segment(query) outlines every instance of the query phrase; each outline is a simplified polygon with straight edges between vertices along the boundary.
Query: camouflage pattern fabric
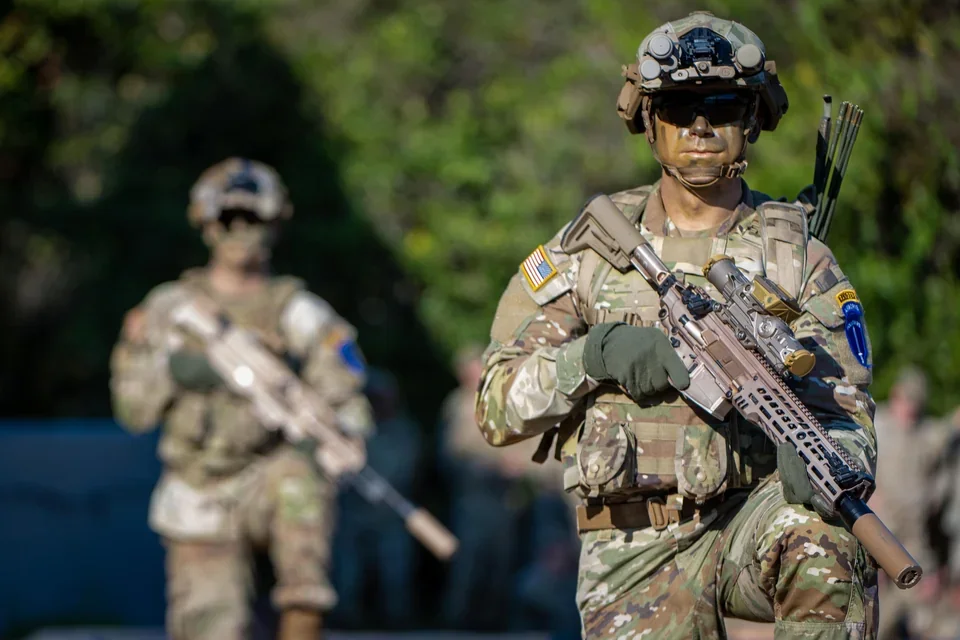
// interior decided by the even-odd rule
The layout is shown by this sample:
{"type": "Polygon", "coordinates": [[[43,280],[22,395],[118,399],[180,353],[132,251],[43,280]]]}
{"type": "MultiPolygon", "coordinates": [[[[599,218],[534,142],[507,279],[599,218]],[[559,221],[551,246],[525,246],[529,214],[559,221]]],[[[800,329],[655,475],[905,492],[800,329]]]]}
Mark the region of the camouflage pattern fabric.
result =
{"type": "Polygon", "coordinates": [[[225,542],[206,542],[165,538],[168,587],[167,630],[173,640],[196,640],[213,638],[228,640],[248,639],[250,622],[248,604],[252,596],[252,553],[256,548],[268,551],[277,578],[271,601],[280,610],[297,606],[312,609],[330,609],[336,602],[336,594],[326,578],[329,561],[329,542],[333,528],[334,487],[319,475],[306,458],[290,448],[282,447],[258,464],[247,479],[246,490],[231,507],[239,525],[237,539],[225,542]]]}
{"type": "Polygon", "coordinates": [[[726,638],[722,620],[724,616],[760,622],[774,622],[777,638],[859,639],[875,637],[877,571],[853,536],[843,529],[824,522],[814,511],[785,503],[780,484],[772,478],[745,497],[741,492],[705,517],[657,531],[652,529],[596,531],[583,534],[578,595],[584,637],[623,640],[650,639],[726,638]]]}
{"type": "MultiPolygon", "coordinates": [[[[503,294],[493,324],[477,406],[477,422],[486,440],[496,446],[510,445],[546,432],[565,419],[583,422],[563,443],[564,488],[586,498],[611,502],[642,500],[644,495],[674,491],[686,499],[706,500],[732,489],[755,487],[776,470],[775,448],[759,429],[733,413],[726,421],[713,420],[691,407],[673,390],[635,402],[616,387],[589,378],[581,362],[586,333],[596,323],[616,321],[658,328],[658,296],[638,273],[613,270],[589,250],[568,257],[560,248],[563,230],[542,248],[549,265],[541,282],[523,266],[503,294]]],[[[791,325],[798,339],[817,356],[816,368],[792,387],[835,438],[871,473],[875,470],[876,442],[872,421],[875,406],[867,390],[872,370],[860,365],[848,346],[837,293],[853,288],[825,244],[805,236],[788,206],[745,188],[742,202],[720,227],[700,233],[680,233],[665,214],[655,184],[610,196],[632,219],[668,267],[719,297],[702,275],[702,265],[715,254],[726,253],[749,278],[758,273],[776,277],[786,289],[795,289],[803,314],[791,325]]],[[[641,554],[636,560],[622,560],[636,572],[659,570],[658,558],[641,554]]],[[[832,538],[826,548],[838,548],[842,540],[832,538]]],[[[840,529],[825,529],[831,537],[840,529]]]]}
{"type": "MultiPolygon", "coordinates": [[[[164,464],[196,487],[240,471],[278,441],[278,435],[263,428],[252,412],[247,400],[222,387],[203,394],[178,388],[169,377],[167,354],[172,310],[198,291],[218,302],[235,323],[258,333],[264,342],[296,365],[302,378],[325,398],[345,422],[361,435],[371,429],[372,421],[370,406],[361,392],[366,377],[361,366],[345,361],[341,351],[352,344],[356,332],[323,301],[304,291],[298,279],[282,277],[273,278],[263,295],[238,299],[223,299],[208,287],[204,269],[187,271],[180,281],[160,285],[150,293],[140,307],[146,311],[146,343],[133,345],[122,338],[115,348],[111,360],[111,389],[115,417],[126,429],[144,433],[163,423],[159,454],[164,464]],[[288,319],[290,308],[301,312],[288,319]]],[[[200,348],[188,341],[187,348],[200,348]]]]}
{"type": "MultiPolygon", "coordinates": [[[[144,313],[144,339],[135,343],[122,336],[111,357],[111,392],[116,420],[131,432],[140,433],[164,425],[158,453],[166,468],[151,505],[151,526],[165,538],[168,548],[169,622],[175,638],[239,638],[247,624],[250,549],[256,546],[268,549],[278,581],[272,600],[277,607],[330,608],[337,598],[327,579],[329,547],[334,515],[333,490],[306,455],[284,444],[280,435],[261,426],[247,400],[222,387],[203,393],[177,387],[167,369],[172,309],[199,292],[215,300],[235,323],[257,333],[269,347],[287,359],[304,380],[327,400],[353,435],[363,437],[372,429],[372,412],[362,390],[365,380],[364,364],[354,343],[355,331],[322,300],[303,290],[302,283],[294,278],[271,277],[261,295],[225,299],[209,287],[205,269],[187,271],[179,281],[157,286],[140,306],[144,313]]],[[[185,349],[200,349],[188,340],[185,349]]]]}
{"type": "Polygon", "coordinates": [[[543,464],[536,464],[531,460],[537,450],[538,440],[529,440],[507,450],[496,450],[490,447],[478,432],[475,414],[475,390],[459,387],[451,392],[444,401],[441,412],[441,419],[444,425],[443,444],[444,454],[454,461],[502,471],[506,465],[515,476],[530,480],[543,490],[557,491],[563,471],[555,460],[549,459],[543,464]]]}

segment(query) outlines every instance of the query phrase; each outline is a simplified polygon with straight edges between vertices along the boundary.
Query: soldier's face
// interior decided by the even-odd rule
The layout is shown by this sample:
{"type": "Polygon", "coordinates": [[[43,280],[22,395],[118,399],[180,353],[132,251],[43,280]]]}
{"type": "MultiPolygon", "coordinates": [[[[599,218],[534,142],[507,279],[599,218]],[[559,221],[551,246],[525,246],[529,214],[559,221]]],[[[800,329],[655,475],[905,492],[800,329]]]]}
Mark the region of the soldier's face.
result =
{"type": "Polygon", "coordinates": [[[275,238],[275,230],[273,226],[262,222],[249,212],[234,211],[224,213],[217,222],[210,225],[205,229],[205,238],[212,251],[213,260],[231,268],[243,268],[259,266],[269,259],[271,247],[275,238]]]}
{"type": "Polygon", "coordinates": [[[749,97],[736,93],[710,94],[690,92],[670,92],[654,100],[652,112],[654,117],[655,137],[654,148],[662,163],[680,168],[714,167],[734,163],[740,158],[746,144],[745,124],[751,104],[749,97]]]}

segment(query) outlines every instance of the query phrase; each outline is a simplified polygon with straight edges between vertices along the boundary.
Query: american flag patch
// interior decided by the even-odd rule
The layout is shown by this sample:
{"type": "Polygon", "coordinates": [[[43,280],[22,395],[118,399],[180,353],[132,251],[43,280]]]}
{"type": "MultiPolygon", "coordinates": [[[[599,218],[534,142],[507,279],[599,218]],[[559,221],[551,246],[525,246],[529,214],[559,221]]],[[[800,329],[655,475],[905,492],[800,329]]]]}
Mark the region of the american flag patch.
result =
{"type": "Polygon", "coordinates": [[[539,290],[544,284],[557,274],[557,271],[550,261],[542,245],[540,245],[533,253],[525,259],[521,265],[521,270],[526,278],[531,288],[535,291],[539,290]]]}

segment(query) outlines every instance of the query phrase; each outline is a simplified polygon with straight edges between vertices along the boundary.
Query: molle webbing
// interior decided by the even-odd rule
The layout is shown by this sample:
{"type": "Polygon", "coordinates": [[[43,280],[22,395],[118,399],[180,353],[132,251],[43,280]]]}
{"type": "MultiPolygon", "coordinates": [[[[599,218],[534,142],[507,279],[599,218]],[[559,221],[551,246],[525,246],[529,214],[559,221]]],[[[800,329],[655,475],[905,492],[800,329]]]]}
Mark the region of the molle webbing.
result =
{"type": "Polygon", "coordinates": [[[765,266],[768,277],[779,285],[791,296],[798,298],[801,293],[806,264],[806,247],[809,236],[805,211],[800,206],[770,200],[757,208],[763,245],[765,266]]]}
{"type": "MultiPolygon", "coordinates": [[[[598,318],[597,310],[594,306],[612,265],[602,260],[599,254],[591,250],[585,250],[581,261],[576,289],[584,319],[590,327],[603,321],[598,318]]],[[[625,215],[632,223],[636,224],[642,216],[646,203],[654,188],[646,187],[612,195],[611,199],[619,206],[625,215]]]]}

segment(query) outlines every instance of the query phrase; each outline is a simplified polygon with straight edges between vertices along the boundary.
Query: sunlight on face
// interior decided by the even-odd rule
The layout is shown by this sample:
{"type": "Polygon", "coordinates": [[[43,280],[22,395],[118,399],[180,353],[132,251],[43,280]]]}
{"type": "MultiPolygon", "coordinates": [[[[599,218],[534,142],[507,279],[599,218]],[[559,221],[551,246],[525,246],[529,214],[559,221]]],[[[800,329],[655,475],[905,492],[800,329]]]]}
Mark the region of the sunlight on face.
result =
{"type": "Polygon", "coordinates": [[[655,115],[656,139],[653,146],[661,162],[678,168],[711,167],[734,163],[739,159],[746,143],[743,122],[729,123],[715,127],[702,115],[698,115],[692,124],[685,126],[674,125],[659,118],[655,115]]]}

